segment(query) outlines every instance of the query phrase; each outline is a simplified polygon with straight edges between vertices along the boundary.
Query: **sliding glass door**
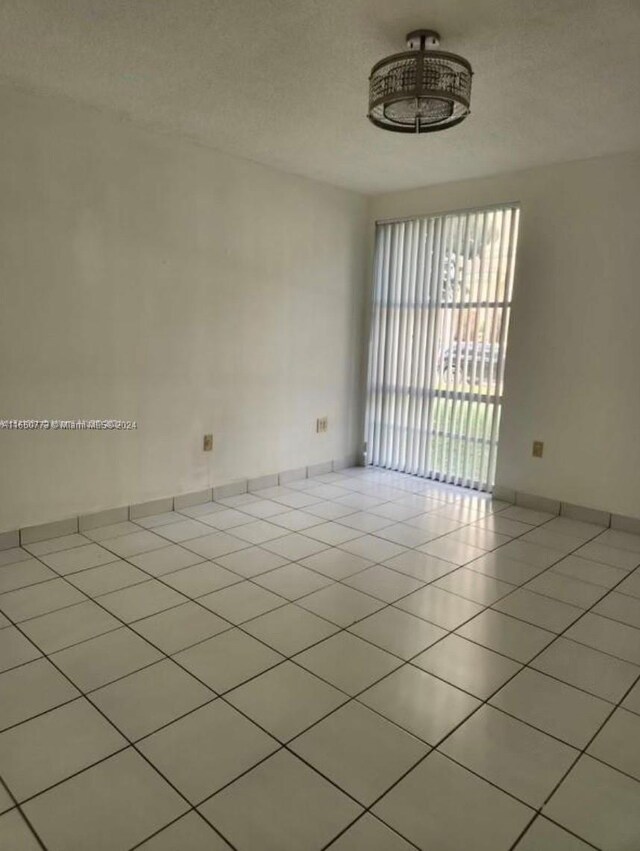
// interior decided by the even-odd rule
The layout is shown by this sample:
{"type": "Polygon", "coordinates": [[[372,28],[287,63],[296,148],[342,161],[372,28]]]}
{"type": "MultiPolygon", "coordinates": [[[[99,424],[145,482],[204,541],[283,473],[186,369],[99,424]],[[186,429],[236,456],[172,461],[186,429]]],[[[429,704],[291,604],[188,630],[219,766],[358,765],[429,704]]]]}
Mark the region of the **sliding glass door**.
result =
{"type": "Polygon", "coordinates": [[[366,457],[369,464],[489,491],[494,481],[519,214],[516,204],[492,208],[380,223],[376,227],[374,289],[367,389],[366,457]]]}

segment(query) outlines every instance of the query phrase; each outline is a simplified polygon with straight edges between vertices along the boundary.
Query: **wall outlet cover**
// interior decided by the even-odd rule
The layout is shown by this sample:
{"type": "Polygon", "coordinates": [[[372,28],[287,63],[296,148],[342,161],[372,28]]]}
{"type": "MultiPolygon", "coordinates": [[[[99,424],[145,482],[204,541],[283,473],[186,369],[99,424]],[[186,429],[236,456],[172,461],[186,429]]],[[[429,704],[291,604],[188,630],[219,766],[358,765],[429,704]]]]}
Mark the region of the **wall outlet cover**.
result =
{"type": "Polygon", "coordinates": [[[203,440],[203,451],[212,451],[213,447],[213,434],[205,434],[203,440]]]}

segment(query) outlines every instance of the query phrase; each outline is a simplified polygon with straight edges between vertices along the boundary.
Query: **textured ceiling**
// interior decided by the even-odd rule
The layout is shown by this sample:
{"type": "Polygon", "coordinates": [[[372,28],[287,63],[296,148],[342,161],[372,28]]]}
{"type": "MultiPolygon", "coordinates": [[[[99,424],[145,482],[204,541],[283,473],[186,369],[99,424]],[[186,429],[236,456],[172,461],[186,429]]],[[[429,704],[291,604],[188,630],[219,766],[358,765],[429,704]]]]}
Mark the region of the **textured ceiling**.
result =
{"type": "Polygon", "coordinates": [[[367,192],[378,192],[514,170],[542,164],[640,148],[640,3],[636,0],[298,0],[0,0],[0,73],[7,81],[66,96],[123,114],[162,131],[177,132],[211,146],[296,173],[367,192]],[[405,32],[422,26],[440,30],[443,49],[461,53],[471,61],[475,71],[471,116],[460,127],[417,137],[386,133],[366,121],[367,77],[374,61],[403,48],[405,32]]]}

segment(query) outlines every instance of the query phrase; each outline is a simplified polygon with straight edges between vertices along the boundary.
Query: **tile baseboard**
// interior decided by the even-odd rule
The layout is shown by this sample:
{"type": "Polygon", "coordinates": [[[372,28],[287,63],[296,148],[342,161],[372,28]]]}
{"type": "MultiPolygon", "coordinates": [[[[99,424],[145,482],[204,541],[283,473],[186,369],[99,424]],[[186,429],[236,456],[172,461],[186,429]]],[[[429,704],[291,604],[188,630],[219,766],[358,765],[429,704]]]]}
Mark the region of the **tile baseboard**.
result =
{"type": "Polygon", "coordinates": [[[127,520],[136,520],[155,514],[176,510],[289,482],[358,465],[356,453],[341,458],[281,472],[248,479],[248,478],[223,482],[210,488],[99,511],[0,533],[0,551],[19,546],[113,524],[127,520]]]}

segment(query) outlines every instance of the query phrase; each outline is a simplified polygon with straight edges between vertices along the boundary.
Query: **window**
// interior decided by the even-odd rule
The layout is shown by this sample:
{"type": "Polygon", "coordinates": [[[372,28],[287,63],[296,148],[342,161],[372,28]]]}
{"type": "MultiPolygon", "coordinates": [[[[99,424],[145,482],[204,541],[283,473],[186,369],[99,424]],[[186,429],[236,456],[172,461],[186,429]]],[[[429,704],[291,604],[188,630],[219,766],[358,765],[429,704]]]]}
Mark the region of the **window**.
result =
{"type": "Polygon", "coordinates": [[[519,214],[516,204],[492,208],[380,223],[376,227],[374,288],[367,391],[366,456],[369,464],[483,490],[491,490],[494,482],[519,214]]]}

